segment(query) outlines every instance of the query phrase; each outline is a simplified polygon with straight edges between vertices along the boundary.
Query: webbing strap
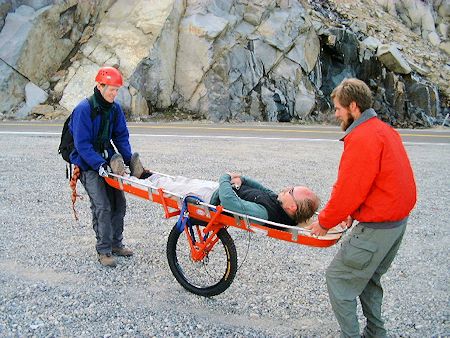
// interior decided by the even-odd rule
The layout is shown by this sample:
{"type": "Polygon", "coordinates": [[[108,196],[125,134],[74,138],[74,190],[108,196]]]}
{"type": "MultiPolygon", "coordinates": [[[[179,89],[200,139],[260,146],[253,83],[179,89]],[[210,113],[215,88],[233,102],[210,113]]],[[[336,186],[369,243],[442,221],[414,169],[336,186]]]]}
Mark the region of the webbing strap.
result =
{"type": "Polygon", "coordinates": [[[180,215],[177,221],[176,225],[177,229],[180,233],[184,231],[184,230],[187,224],[188,227],[192,237],[194,238],[193,230],[192,229],[192,225],[190,221],[188,209],[188,197],[190,200],[194,200],[199,202],[203,202],[203,200],[197,197],[198,196],[189,195],[185,196],[182,202],[182,207],[180,211],[180,215]]]}
{"type": "Polygon", "coordinates": [[[75,165],[74,164],[73,174],[70,179],[69,184],[70,187],[72,191],[71,196],[72,204],[72,208],[75,220],[79,221],[78,220],[78,216],[77,212],[75,208],[75,204],[77,199],[78,198],[82,199],[82,196],[79,195],[76,190],[77,182],[79,179],[81,172],[79,167],[75,165]]]}

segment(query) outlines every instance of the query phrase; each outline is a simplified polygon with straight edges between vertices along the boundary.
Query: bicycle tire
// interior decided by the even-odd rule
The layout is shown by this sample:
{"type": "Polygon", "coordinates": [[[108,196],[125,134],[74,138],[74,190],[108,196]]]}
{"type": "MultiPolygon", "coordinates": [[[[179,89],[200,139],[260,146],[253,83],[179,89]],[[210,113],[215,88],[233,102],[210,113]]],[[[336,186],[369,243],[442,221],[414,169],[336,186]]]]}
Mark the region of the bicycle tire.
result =
{"type": "MultiPolygon", "coordinates": [[[[202,261],[196,262],[191,259],[190,248],[187,237],[184,232],[179,232],[175,225],[169,234],[166,253],[170,269],[172,273],[181,286],[190,292],[201,296],[208,297],[215,296],[225,291],[232,283],[237,271],[237,253],[234,241],[226,229],[221,229],[217,234],[219,240],[208,254],[202,261]],[[187,271],[188,268],[194,271],[187,271]]],[[[196,224],[194,227],[204,228],[196,224]]]]}

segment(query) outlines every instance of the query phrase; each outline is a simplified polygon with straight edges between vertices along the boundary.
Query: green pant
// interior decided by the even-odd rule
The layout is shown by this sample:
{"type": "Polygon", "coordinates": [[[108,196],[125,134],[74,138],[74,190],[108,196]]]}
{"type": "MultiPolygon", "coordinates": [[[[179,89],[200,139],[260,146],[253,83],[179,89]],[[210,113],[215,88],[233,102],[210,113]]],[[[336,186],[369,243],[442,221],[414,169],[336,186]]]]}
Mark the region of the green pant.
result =
{"type": "Polygon", "coordinates": [[[341,247],[326,272],[326,278],[330,302],[341,329],[341,337],[360,337],[359,325],[356,312],[357,303],[355,298],[359,297],[367,324],[363,332],[364,337],[386,337],[386,332],[381,315],[381,308],[383,296],[383,291],[380,280],[382,275],[388,270],[400,246],[406,226],[407,218],[399,222],[399,226],[389,229],[376,229],[367,227],[364,223],[357,224],[343,242],[341,247]]]}

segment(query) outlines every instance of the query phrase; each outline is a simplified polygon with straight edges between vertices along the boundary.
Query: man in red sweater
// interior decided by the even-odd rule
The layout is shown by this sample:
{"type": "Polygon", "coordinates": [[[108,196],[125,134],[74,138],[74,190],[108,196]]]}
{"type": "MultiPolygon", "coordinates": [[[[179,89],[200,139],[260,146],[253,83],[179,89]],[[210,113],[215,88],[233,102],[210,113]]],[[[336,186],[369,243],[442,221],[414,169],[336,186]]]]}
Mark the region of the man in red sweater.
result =
{"type": "Polygon", "coordinates": [[[339,167],[337,180],[333,187],[330,199],[318,216],[318,220],[309,227],[313,236],[324,236],[329,229],[345,221],[349,227],[355,219],[359,222],[343,242],[341,247],[326,272],[327,287],[332,308],[341,328],[341,337],[360,337],[359,325],[356,313],[356,298],[359,297],[367,323],[363,333],[363,337],[387,337],[381,314],[383,291],[380,281],[381,277],[389,268],[399,248],[406,226],[408,217],[416,202],[416,187],[412,169],[400,136],[393,128],[378,119],[376,113],[372,108],[372,95],[368,85],[357,79],[344,79],[334,90],[331,95],[335,108],[335,116],[341,123],[341,127],[345,133],[343,138],[344,148],[339,167]]]}

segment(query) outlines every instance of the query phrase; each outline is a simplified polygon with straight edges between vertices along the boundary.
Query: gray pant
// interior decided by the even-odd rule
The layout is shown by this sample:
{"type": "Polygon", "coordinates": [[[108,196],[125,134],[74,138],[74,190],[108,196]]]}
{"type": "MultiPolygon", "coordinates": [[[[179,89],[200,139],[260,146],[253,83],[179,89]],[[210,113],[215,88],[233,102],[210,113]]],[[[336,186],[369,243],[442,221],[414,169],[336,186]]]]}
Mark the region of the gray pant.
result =
{"type": "Polygon", "coordinates": [[[400,245],[406,228],[407,217],[397,227],[388,229],[378,229],[370,228],[361,223],[357,224],[345,240],[326,272],[326,278],[329,296],[333,311],[339,323],[341,330],[341,337],[360,337],[359,325],[356,310],[357,305],[356,298],[359,297],[364,315],[367,319],[367,323],[363,333],[364,337],[386,337],[386,332],[381,315],[381,308],[383,297],[383,291],[380,280],[382,275],[387,271],[396,255],[400,245]]]}
{"type": "Polygon", "coordinates": [[[126,200],[123,192],[109,186],[101,176],[95,171],[91,170],[81,171],[80,180],[88,194],[91,202],[92,220],[93,228],[96,235],[96,249],[98,253],[105,254],[111,253],[113,247],[123,247],[122,241],[123,237],[124,218],[126,211],[126,200]]]}

